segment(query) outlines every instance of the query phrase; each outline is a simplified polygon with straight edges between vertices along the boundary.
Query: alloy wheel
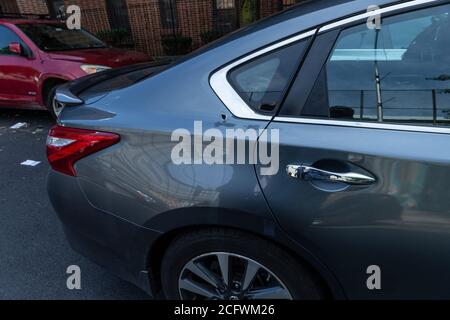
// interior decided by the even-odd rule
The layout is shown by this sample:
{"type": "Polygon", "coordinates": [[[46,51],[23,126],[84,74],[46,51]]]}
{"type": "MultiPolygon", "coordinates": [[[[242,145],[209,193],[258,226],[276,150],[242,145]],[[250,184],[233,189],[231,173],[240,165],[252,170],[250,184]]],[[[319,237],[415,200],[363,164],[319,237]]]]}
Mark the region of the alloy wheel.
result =
{"type": "Polygon", "coordinates": [[[191,260],[185,265],[180,274],[179,281],[179,291],[181,300],[250,300],[275,299],[292,300],[292,296],[288,289],[272,271],[255,261],[247,257],[231,253],[219,252],[213,252],[196,257],[191,260]]]}

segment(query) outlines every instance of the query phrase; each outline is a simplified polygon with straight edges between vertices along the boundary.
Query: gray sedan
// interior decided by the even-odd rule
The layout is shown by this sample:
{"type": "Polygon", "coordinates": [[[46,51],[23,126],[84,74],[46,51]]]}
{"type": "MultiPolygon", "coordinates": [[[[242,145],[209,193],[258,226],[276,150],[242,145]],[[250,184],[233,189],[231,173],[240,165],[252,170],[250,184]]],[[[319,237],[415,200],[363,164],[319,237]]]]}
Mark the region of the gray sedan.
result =
{"type": "Polygon", "coordinates": [[[400,1],[380,0],[332,1],[309,1],[234,33],[172,64],[143,64],[99,73],[68,84],[57,91],[57,102],[64,108],[47,141],[47,155],[52,168],[48,178],[49,196],[74,249],[152,294],[162,291],[167,299],[222,300],[285,299],[345,299],[449,298],[450,242],[450,53],[450,6],[447,1],[429,0],[400,1]]]}

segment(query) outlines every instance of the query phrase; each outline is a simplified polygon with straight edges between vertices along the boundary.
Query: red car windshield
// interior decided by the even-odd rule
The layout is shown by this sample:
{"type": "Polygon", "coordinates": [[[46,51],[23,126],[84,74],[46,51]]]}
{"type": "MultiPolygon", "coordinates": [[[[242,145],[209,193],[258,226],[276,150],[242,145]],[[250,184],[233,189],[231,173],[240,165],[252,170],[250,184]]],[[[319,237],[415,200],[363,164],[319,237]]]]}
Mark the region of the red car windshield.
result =
{"type": "Polygon", "coordinates": [[[97,48],[105,48],[106,44],[88,32],[82,29],[78,30],[69,30],[65,24],[38,24],[20,24],[16,25],[42,50],[47,51],[58,51],[75,50],[97,48]]]}

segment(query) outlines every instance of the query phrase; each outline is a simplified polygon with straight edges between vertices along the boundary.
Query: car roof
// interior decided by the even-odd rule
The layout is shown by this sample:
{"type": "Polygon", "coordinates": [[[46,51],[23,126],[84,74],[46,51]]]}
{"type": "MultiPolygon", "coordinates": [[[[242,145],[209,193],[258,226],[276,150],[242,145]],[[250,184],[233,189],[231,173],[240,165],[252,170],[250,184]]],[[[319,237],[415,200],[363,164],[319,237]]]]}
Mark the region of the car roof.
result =
{"type": "Polygon", "coordinates": [[[277,14],[273,15],[234,33],[234,37],[241,37],[247,34],[259,31],[285,21],[315,13],[320,11],[324,21],[331,21],[342,18],[348,15],[367,11],[369,6],[373,5],[381,7],[402,2],[409,2],[414,0],[399,1],[401,0],[307,0],[307,1],[299,3],[277,14]]]}
{"type": "Polygon", "coordinates": [[[2,17],[0,13],[0,23],[11,24],[15,25],[20,24],[61,24],[61,21],[57,20],[47,19],[33,19],[17,17],[2,17]]]}
{"type": "Polygon", "coordinates": [[[218,49],[222,52],[230,52],[229,58],[223,55],[224,60],[242,55],[274,42],[285,37],[291,36],[299,31],[311,29],[330,22],[363,12],[366,12],[369,6],[375,5],[381,8],[386,6],[413,1],[413,0],[308,0],[297,4],[277,14],[268,17],[248,26],[231,33],[209,44],[178,60],[178,64],[206,53],[211,53],[218,49]],[[227,46],[234,49],[224,51],[221,49],[227,46]]]}

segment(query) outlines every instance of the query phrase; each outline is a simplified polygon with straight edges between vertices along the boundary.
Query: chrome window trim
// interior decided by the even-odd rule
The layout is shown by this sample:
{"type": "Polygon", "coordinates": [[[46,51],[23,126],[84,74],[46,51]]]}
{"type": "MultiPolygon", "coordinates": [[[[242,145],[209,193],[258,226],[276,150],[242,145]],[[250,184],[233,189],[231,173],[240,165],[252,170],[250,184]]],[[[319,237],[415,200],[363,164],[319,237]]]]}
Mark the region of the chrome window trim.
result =
{"type": "Polygon", "coordinates": [[[406,8],[438,1],[439,0],[415,0],[391,6],[368,12],[351,17],[326,25],[320,28],[319,32],[324,32],[347,24],[378,15],[389,12],[406,8]]]}
{"type": "MultiPolygon", "coordinates": [[[[274,122],[282,122],[306,124],[317,125],[325,125],[347,127],[373,129],[401,131],[427,133],[450,134],[450,128],[409,125],[371,122],[347,121],[338,120],[320,119],[307,118],[297,117],[299,118],[278,116],[274,118],[274,122]]],[[[331,30],[341,26],[377,15],[397,10],[415,6],[428,3],[436,2],[438,0],[415,0],[372,11],[358,15],[323,26],[318,32],[323,32],[331,30]]]]}
{"type": "Polygon", "coordinates": [[[414,125],[392,124],[388,123],[366,122],[349,121],[335,120],[321,119],[286,117],[278,116],[273,119],[274,122],[294,123],[316,125],[324,125],[346,127],[369,129],[391,130],[398,131],[418,132],[425,133],[450,134],[450,128],[438,127],[418,126],[414,125]]]}
{"type": "Polygon", "coordinates": [[[213,90],[231,113],[238,118],[258,120],[271,120],[272,116],[258,114],[246,103],[234,89],[228,81],[227,75],[230,70],[246,62],[272,51],[295,42],[312,36],[316,33],[317,29],[315,29],[287,39],[267,47],[252,54],[246,56],[241,59],[222,68],[214,73],[210,78],[210,84],[213,90]]]}
{"type": "MultiPolygon", "coordinates": [[[[247,56],[216,71],[210,78],[210,84],[213,90],[231,113],[238,118],[257,120],[272,120],[272,116],[261,115],[255,112],[248,106],[234,89],[228,81],[227,76],[228,72],[237,66],[257,57],[292,43],[306,38],[315,35],[317,31],[321,33],[341,26],[377,15],[423,4],[436,2],[439,0],[414,0],[361,14],[328,24],[318,29],[314,29],[277,43],[247,56]]],[[[294,123],[317,125],[324,125],[346,127],[372,129],[389,130],[409,132],[431,133],[442,134],[450,134],[450,128],[396,124],[372,122],[344,121],[340,120],[318,119],[297,117],[289,117],[277,116],[273,118],[273,122],[294,123]]]]}

